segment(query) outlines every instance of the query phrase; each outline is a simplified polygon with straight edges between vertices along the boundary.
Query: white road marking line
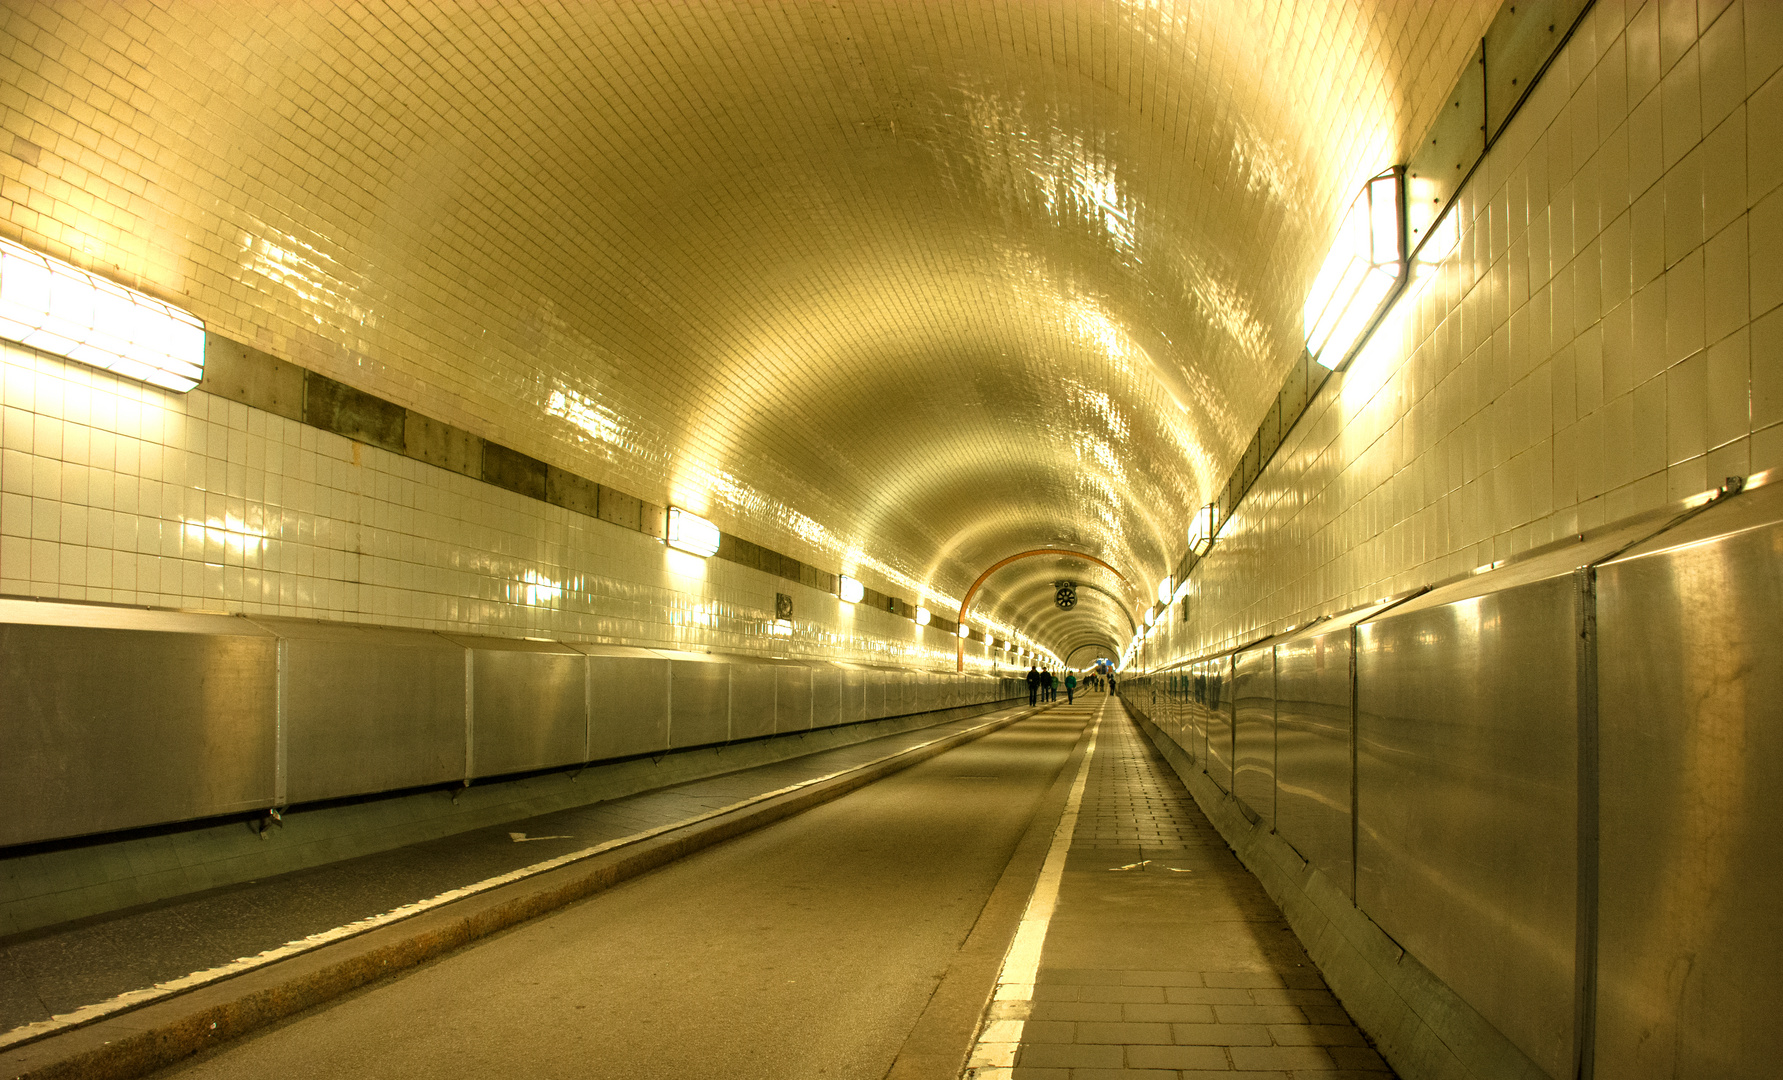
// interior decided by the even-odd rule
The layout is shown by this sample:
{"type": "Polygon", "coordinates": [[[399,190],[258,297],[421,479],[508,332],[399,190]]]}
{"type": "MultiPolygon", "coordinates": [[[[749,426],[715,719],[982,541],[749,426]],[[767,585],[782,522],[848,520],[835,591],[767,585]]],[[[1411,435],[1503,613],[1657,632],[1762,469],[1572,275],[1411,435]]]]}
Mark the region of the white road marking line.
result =
{"type": "MultiPolygon", "coordinates": [[[[999,975],[993,1002],[1031,1002],[1035,980],[1050,920],[1055,909],[1065,863],[1075,830],[1106,702],[1096,712],[1088,745],[1043,866],[999,975]]],[[[1022,1019],[996,1019],[985,1024],[968,1058],[961,1080],[1010,1080],[1025,1024],[1022,1019]]]]}
{"type": "Polygon", "coordinates": [[[529,836],[523,832],[509,832],[509,837],[514,843],[561,839],[574,839],[574,836],[567,834],[561,834],[545,836],[529,836]]]}
{"type": "Polygon", "coordinates": [[[738,801],[686,819],[649,829],[531,865],[287,943],[235,961],[120,994],[105,1001],[53,1016],[48,1020],[30,1023],[0,1034],[0,1052],[190,991],[297,955],[399,922],[463,899],[629,845],[696,824],[808,787],[866,769],[1001,721],[992,721],[945,736],[930,740],[874,760],[738,801]]]}
{"type": "Polygon", "coordinates": [[[1112,872],[1129,871],[1137,869],[1141,869],[1150,864],[1151,860],[1142,860],[1134,863],[1108,869],[1112,872]]]}

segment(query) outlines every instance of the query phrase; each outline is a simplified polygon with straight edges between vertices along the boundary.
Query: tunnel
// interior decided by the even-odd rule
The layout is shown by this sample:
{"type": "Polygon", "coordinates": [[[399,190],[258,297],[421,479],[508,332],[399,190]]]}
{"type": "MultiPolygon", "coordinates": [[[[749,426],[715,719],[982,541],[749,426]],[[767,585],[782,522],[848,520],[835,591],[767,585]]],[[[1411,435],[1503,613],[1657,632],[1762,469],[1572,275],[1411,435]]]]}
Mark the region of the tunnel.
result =
{"type": "Polygon", "coordinates": [[[1778,1075],[1783,874],[1783,4],[1772,0],[249,0],[6,0],[0,11],[0,1076],[19,1077],[442,1076],[685,1078],[1711,1080],[1778,1075]]]}

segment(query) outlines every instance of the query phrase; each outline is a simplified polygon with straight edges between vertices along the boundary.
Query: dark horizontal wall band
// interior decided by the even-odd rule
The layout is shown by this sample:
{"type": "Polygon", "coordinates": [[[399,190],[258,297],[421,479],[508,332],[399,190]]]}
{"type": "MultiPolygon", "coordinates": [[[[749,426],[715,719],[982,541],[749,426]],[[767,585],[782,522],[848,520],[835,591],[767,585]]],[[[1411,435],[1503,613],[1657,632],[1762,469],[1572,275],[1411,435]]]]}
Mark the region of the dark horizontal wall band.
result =
{"type": "MultiPolygon", "coordinates": [[[[666,536],[667,508],[598,483],[221,336],[207,332],[204,370],[200,390],[476,479],[519,494],[660,539],[666,536]]],[[[762,571],[821,592],[837,593],[837,575],[723,532],[716,558],[762,571]]],[[[916,607],[903,600],[868,588],[861,605],[915,620],[916,607]]],[[[935,615],[931,625],[956,633],[957,624],[935,615]]]]}

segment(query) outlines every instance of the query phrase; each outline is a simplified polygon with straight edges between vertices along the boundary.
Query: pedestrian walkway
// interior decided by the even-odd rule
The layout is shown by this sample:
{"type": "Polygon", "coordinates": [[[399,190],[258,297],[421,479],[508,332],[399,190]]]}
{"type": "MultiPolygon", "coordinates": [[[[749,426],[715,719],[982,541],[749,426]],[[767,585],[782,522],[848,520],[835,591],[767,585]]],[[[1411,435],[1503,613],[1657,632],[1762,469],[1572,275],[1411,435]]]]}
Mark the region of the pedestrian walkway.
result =
{"type": "Polygon", "coordinates": [[[967,1074],[977,1080],[1087,1080],[1107,1077],[1274,1080],[1351,1077],[1378,1080],[1392,1075],[1332,995],[1277,908],[1196,806],[1185,787],[1120,705],[1111,700],[1104,709],[1030,999],[994,1001],[988,1018],[1020,1036],[1012,1064],[982,1054],[967,1074]]]}

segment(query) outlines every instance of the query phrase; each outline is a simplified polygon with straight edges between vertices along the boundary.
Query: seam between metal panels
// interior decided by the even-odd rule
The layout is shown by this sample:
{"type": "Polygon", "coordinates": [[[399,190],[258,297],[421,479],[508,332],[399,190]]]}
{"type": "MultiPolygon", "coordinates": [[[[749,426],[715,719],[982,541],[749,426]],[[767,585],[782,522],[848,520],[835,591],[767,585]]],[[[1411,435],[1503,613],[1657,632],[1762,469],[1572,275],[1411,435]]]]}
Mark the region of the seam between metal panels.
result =
{"type": "Polygon", "coordinates": [[[1595,1073],[1595,1031],[1598,989],[1597,970],[1599,929],[1601,813],[1600,712],[1598,669],[1597,568],[1634,548],[1656,538],[1744,490],[1744,478],[1730,477],[1714,496],[1573,572],[1576,628],[1577,798],[1575,965],[1575,1010],[1573,1068],[1575,1080],[1593,1080],[1595,1073]]]}

